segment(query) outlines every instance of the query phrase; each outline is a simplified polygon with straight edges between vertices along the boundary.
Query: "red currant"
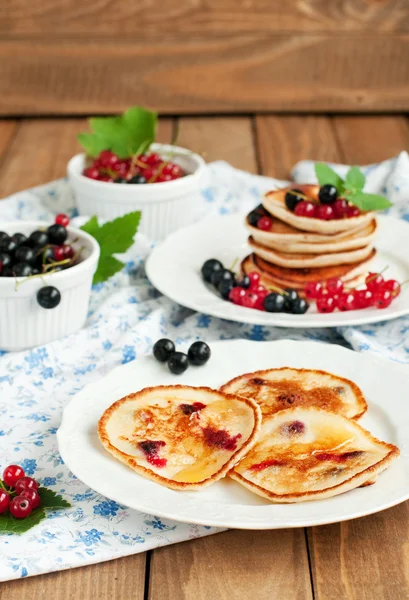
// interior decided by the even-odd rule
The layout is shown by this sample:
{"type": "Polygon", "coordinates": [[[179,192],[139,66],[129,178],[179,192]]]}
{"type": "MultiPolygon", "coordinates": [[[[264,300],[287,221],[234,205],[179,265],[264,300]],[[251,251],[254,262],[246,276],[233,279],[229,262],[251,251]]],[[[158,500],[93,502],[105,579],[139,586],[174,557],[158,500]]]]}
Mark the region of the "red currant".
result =
{"type": "Polygon", "coordinates": [[[379,289],[373,292],[373,302],[376,307],[380,309],[387,308],[391,303],[393,299],[392,293],[388,290],[383,289],[379,289]]]}
{"type": "Polygon", "coordinates": [[[271,230],[272,224],[272,219],[268,218],[270,217],[262,216],[258,221],[257,225],[258,229],[265,231],[267,231],[271,230]]]}
{"type": "Polygon", "coordinates": [[[100,172],[98,168],[94,167],[88,167],[90,168],[86,168],[83,172],[83,175],[87,177],[95,180],[99,179],[100,175],[100,172]]]}
{"type": "Polygon", "coordinates": [[[259,286],[255,292],[258,297],[258,299],[255,308],[259,310],[265,310],[264,307],[264,302],[265,298],[269,295],[270,292],[261,286],[259,286]]]}
{"type": "Polygon", "coordinates": [[[242,301],[242,305],[248,308],[256,308],[259,298],[258,294],[256,294],[252,292],[247,291],[245,295],[243,296],[242,301]]]}
{"type": "Polygon", "coordinates": [[[67,227],[70,221],[68,215],[61,213],[57,215],[55,219],[55,224],[57,224],[67,227]]]}
{"type": "Polygon", "coordinates": [[[390,291],[391,292],[393,297],[397,297],[399,295],[401,291],[401,287],[400,283],[396,280],[391,279],[386,281],[382,284],[382,288],[390,291]]]}
{"type": "Polygon", "coordinates": [[[179,178],[183,176],[183,171],[181,167],[179,165],[173,164],[172,172],[171,173],[174,178],[179,178]]]}
{"type": "Polygon", "coordinates": [[[295,207],[294,212],[297,216],[308,217],[310,218],[315,216],[315,210],[316,206],[311,202],[305,201],[300,201],[295,207]]]}
{"type": "Polygon", "coordinates": [[[41,500],[37,490],[33,489],[23,489],[23,490],[19,492],[19,496],[22,497],[26,498],[30,502],[33,509],[37,508],[39,505],[41,500]]]}
{"type": "Polygon", "coordinates": [[[379,273],[372,273],[370,272],[366,278],[365,282],[368,289],[372,291],[373,292],[377,290],[381,287],[384,282],[384,280],[383,276],[379,273]]]}
{"type": "Polygon", "coordinates": [[[38,484],[35,479],[25,476],[21,478],[16,482],[15,487],[16,492],[20,493],[24,490],[28,489],[32,489],[37,490],[38,488],[38,484]]]}
{"type": "Polygon", "coordinates": [[[354,310],[355,308],[355,295],[349,292],[342,292],[339,296],[336,301],[337,307],[340,311],[345,311],[354,310]]]}
{"type": "MultiPolygon", "coordinates": [[[[160,155],[156,153],[152,153],[146,156],[146,161],[145,161],[148,165],[155,166],[163,161],[160,155]]],[[[167,163],[170,165],[172,165],[172,163],[167,163]]]]}
{"type": "Polygon", "coordinates": [[[53,250],[54,257],[57,262],[61,261],[65,258],[64,251],[64,247],[62,246],[55,246],[53,250]]]}
{"type": "Polygon", "coordinates": [[[158,176],[156,180],[156,182],[167,182],[172,181],[173,178],[172,175],[168,174],[164,174],[162,171],[158,176]]]}
{"type": "Polygon", "coordinates": [[[255,288],[259,285],[260,279],[260,274],[256,272],[250,272],[248,276],[250,280],[250,288],[254,289],[255,288]]]}
{"type": "Polygon", "coordinates": [[[305,294],[307,298],[312,299],[316,299],[319,295],[322,289],[322,283],[318,282],[309,282],[305,287],[305,294]]]}
{"type": "Polygon", "coordinates": [[[372,305],[373,301],[373,295],[371,291],[367,289],[364,289],[360,290],[356,290],[352,293],[354,293],[355,301],[355,306],[357,309],[361,309],[366,308],[372,305]]]}
{"type": "Polygon", "coordinates": [[[27,517],[31,514],[32,510],[32,506],[29,500],[22,496],[15,496],[11,501],[9,507],[10,513],[16,518],[23,518],[27,517]]]}
{"type": "Polygon", "coordinates": [[[150,179],[152,179],[156,174],[156,169],[150,168],[152,167],[147,167],[147,168],[143,170],[143,174],[147,181],[148,183],[150,179]]]}
{"type": "Polygon", "coordinates": [[[25,476],[24,470],[20,466],[16,465],[9,465],[3,472],[3,480],[6,485],[13,488],[19,479],[25,476]]]}
{"type": "Polygon", "coordinates": [[[348,206],[348,202],[343,198],[337,198],[337,199],[332,205],[334,213],[334,217],[337,219],[341,219],[345,217],[347,210],[348,206]]]}
{"type": "Polygon", "coordinates": [[[0,489],[0,514],[4,513],[7,509],[9,505],[10,501],[10,497],[6,490],[0,489]]]}
{"type": "Polygon", "coordinates": [[[361,213],[361,212],[358,207],[353,205],[349,205],[347,208],[346,212],[346,216],[347,218],[351,218],[359,216],[361,213]]]}
{"type": "Polygon", "coordinates": [[[326,281],[326,288],[330,294],[330,295],[334,295],[338,294],[343,291],[344,287],[344,285],[341,279],[336,278],[332,278],[326,281]]]}
{"type": "Polygon", "coordinates": [[[233,288],[232,288],[229,294],[229,300],[235,304],[240,305],[242,304],[242,300],[245,295],[246,295],[246,291],[244,288],[240,287],[235,287],[233,288]]]}
{"type": "Polygon", "coordinates": [[[120,159],[112,151],[108,150],[103,150],[99,155],[98,159],[102,167],[108,168],[118,163],[120,159]]]}
{"type": "Polygon", "coordinates": [[[316,299],[316,304],[318,312],[323,313],[330,313],[334,311],[336,306],[336,301],[332,296],[328,295],[323,295],[316,299]]]}
{"type": "Polygon", "coordinates": [[[67,245],[63,245],[62,247],[64,251],[64,258],[67,259],[67,258],[69,259],[73,257],[74,255],[74,250],[71,246],[67,245]]]}
{"type": "Polygon", "coordinates": [[[323,220],[329,220],[334,219],[334,210],[332,206],[331,205],[323,204],[318,204],[320,205],[316,205],[314,215],[315,218],[323,220]]]}

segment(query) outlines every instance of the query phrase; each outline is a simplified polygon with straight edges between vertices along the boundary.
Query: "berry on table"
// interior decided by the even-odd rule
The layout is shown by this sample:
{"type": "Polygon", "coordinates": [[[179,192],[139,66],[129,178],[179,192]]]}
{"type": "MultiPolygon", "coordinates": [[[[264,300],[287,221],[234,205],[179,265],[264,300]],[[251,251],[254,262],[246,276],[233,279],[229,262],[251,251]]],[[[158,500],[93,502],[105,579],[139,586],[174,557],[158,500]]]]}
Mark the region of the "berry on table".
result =
{"type": "Polygon", "coordinates": [[[13,275],[17,277],[29,277],[32,273],[32,267],[29,263],[17,262],[12,268],[13,275]]]}
{"type": "Polygon", "coordinates": [[[204,280],[209,283],[211,282],[211,276],[213,272],[217,271],[221,271],[224,269],[223,265],[219,260],[215,259],[209,259],[207,260],[206,260],[202,267],[201,272],[204,280]]]}
{"type": "Polygon", "coordinates": [[[298,294],[296,290],[290,288],[287,288],[283,291],[285,292],[284,297],[285,298],[284,309],[287,312],[292,313],[293,309],[294,302],[296,302],[299,298],[298,294]]]}
{"type": "Polygon", "coordinates": [[[54,224],[48,227],[47,232],[49,239],[50,243],[58,245],[62,245],[66,241],[68,234],[67,229],[63,226],[58,224],[54,224]]]}
{"type": "Polygon", "coordinates": [[[166,338],[162,338],[155,343],[153,347],[153,354],[156,360],[160,362],[167,362],[171,356],[175,351],[175,346],[172,340],[166,338]]]}
{"type": "Polygon", "coordinates": [[[241,302],[242,306],[246,307],[247,308],[256,308],[259,299],[258,295],[254,293],[250,290],[248,290],[243,297],[241,302]]]}
{"type": "Polygon", "coordinates": [[[334,203],[338,196],[338,192],[336,186],[329,184],[321,186],[318,196],[321,203],[329,205],[334,203]]]}
{"type": "Polygon", "coordinates": [[[209,359],[211,355],[211,351],[209,346],[205,342],[201,341],[195,341],[190,347],[188,351],[188,358],[191,365],[197,366],[201,366],[205,364],[209,359]]]}
{"type": "Polygon", "coordinates": [[[373,294],[373,303],[377,308],[382,309],[387,308],[391,303],[393,299],[392,293],[389,290],[380,288],[374,291],[373,294]]]}
{"type": "Polygon", "coordinates": [[[274,292],[267,295],[264,300],[264,307],[267,312],[281,312],[284,310],[285,300],[284,295],[274,292]]]}
{"type": "Polygon", "coordinates": [[[318,312],[323,313],[330,313],[334,311],[336,307],[336,302],[335,298],[329,295],[322,295],[316,300],[316,304],[318,312]]]}
{"type": "Polygon", "coordinates": [[[250,288],[254,288],[259,285],[260,279],[260,274],[256,272],[250,272],[248,275],[250,282],[250,288]]]}
{"type": "Polygon", "coordinates": [[[223,299],[228,299],[231,291],[235,286],[234,282],[235,281],[231,280],[222,279],[219,283],[217,287],[217,289],[221,295],[223,299]]]}
{"type": "Polygon", "coordinates": [[[11,263],[11,257],[8,253],[2,252],[0,252],[0,262],[3,268],[9,266],[11,263]]]}
{"type": "Polygon", "coordinates": [[[268,231],[271,230],[272,224],[272,219],[266,216],[262,216],[258,221],[257,228],[264,231],[268,231]]]}
{"type": "Polygon", "coordinates": [[[11,501],[9,506],[9,510],[12,516],[16,518],[23,518],[28,517],[31,513],[33,508],[29,500],[23,496],[15,496],[11,501]]]}
{"type": "Polygon", "coordinates": [[[15,261],[18,262],[22,262],[32,264],[36,261],[36,254],[32,248],[28,246],[21,246],[16,249],[14,256],[15,261]]]}
{"type": "Polygon", "coordinates": [[[30,502],[32,509],[33,509],[37,508],[40,504],[41,500],[37,490],[36,489],[32,489],[26,488],[28,489],[23,489],[19,494],[19,496],[25,498],[30,502]]]}
{"type": "Polygon", "coordinates": [[[291,310],[292,314],[305,314],[309,307],[309,306],[308,302],[303,298],[299,297],[292,302],[291,310]]]}
{"type": "Polygon", "coordinates": [[[343,291],[344,287],[344,285],[341,279],[337,278],[332,278],[326,281],[326,288],[328,292],[332,295],[334,295],[338,294],[343,291]]]}
{"type": "Polygon", "coordinates": [[[297,216],[303,217],[307,217],[311,218],[315,216],[315,213],[316,205],[311,202],[302,200],[304,201],[299,202],[295,207],[294,212],[297,216]]]}
{"type": "Polygon", "coordinates": [[[17,481],[15,485],[15,489],[18,494],[24,490],[29,489],[37,490],[38,488],[38,484],[35,479],[32,478],[27,476],[24,476],[17,480],[17,481]]]}
{"type": "Polygon", "coordinates": [[[360,309],[367,308],[372,305],[373,301],[373,294],[371,290],[365,289],[360,290],[356,290],[353,292],[355,299],[355,308],[360,309]]]}
{"type": "Polygon", "coordinates": [[[316,299],[319,295],[323,287],[321,282],[309,282],[305,287],[304,291],[307,298],[312,299],[316,299]]]}
{"type": "Polygon", "coordinates": [[[353,310],[356,308],[355,303],[355,295],[349,292],[342,292],[336,300],[336,304],[338,309],[341,311],[346,311],[353,310]]]}
{"type": "Polygon", "coordinates": [[[217,287],[220,283],[222,281],[227,281],[234,282],[235,278],[235,276],[233,272],[227,269],[224,269],[220,271],[215,271],[211,274],[210,281],[211,283],[217,287]]]}
{"type": "Polygon", "coordinates": [[[16,233],[11,236],[11,238],[16,242],[17,246],[22,246],[27,241],[27,237],[24,234],[20,233],[16,233]]]}
{"type": "Polygon", "coordinates": [[[314,218],[316,218],[322,220],[330,220],[334,218],[335,214],[334,215],[334,210],[331,205],[327,204],[321,204],[315,206],[314,218]]]}
{"type": "Polygon", "coordinates": [[[6,485],[13,488],[19,479],[25,476],[23,468],[18,465],[13,464],[6,467],[3,473],[3,480],[6,485]]]}
{"type": "Polygon", "coordinates": [[[391,279],[386,281],[382,284],[382,288],[386,290],[389,290],[394,298],[398,296],[399,295],[401,291],[401,287],[400,283],[396,280],[391,279]]]}
{"type": "Polygon", "coordinates": [[[10,254],[14,253],[17,248],[17,242],[10,237],[8,235],[7,238],[2,238],[0,241],[0,252],[5,252],[10,254]]]}
{"type": "Polygon", "coordinates": [[[52,286],[46,286],[42,288],[37,292],[37,300],[39,305],[43,308],[48,309],[52,309],[56,307],[60,304],[61,299],[61,295],[59,291],[56,287],[52,286]]]}
{"type": "Polygon", "coordinates": [[[237,285],[243,288],[247,289],[250,287],[251,283],[251,281],[250,279],[246,274],[241,280],[237,282],[237,285]]]}
{"type": "Polygon", "coordinates": [[[181,374],[186,371],[189,365],[189,360],[187,355],[181,352],[174,352],[171,356],[167,362],[168,367],[170,371],[174,374],[181,374]]]}
{"type": "Polygon", "coordinates": [[[58,224],[63,226],[66,227],[69,225],[70,220],[68,216],[68,215],[61,213],[57,215],[55,219],[55,224],[58,224]]]}
{"type": "Polygon", "coordinates": [[[0,488],[0,514],[4,513],[7,509],[9,506],[10,501],[10,497],[6,490],[0,488]]]}
{"type": "Polygon", "coordinates": [[[379,273],[374,273],[370,272],[367,276],[365,280],[365,281],[367,288],[373,292],[377,290],[383,285],[384,281],[384,280],[383,276],[379,273]]]}
{"type": "Polygon", "coordinates": [[[235,287],[230,290],[229,295],[229,300],[235,304],[240,305],[242,305],[242,301],[245,295],[246,295],[246,291],[247,290],[242,287],[235,287]]]}
{"type": "Polygon", "coordinates": [[[45,231],[37,230],[30,234],[29,239],[28,241],[30,246],[34,248],[41,248],[45,246],[49,243],[49,239],[48,235],[45,231]]]}

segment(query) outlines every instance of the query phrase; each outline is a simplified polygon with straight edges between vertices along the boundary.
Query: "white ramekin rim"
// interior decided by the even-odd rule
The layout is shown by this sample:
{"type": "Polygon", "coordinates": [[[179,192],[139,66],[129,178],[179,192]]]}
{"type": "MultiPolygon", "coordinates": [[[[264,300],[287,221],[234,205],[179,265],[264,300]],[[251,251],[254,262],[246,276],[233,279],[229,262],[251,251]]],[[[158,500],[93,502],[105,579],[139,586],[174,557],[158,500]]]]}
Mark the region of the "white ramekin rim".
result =
{"type": "MultiPolygon", "coordinates": [[[[95,272],[100,253],[100,248],[98,243],[94,237],[82,230],[69,226],[66,228],[71,235],[86,243],[90,253],[84,260],[68,269],[54,273],[44,274],[44,280],[49,284],[67,283],[71,280],[75,286],[75,281],[82,282],[83,276],[87,276],[92,269],[95,272]]],[[[45,221],[19,220],[17,221],[6,221],[0,225],[1,230],[12,233],[15,232],[33,231],[38,228],[43,228],[50,225],[45,221]]],[[[28,278],[22,277],[0,277],[0,297],[15,290],[15,283],[28,278]]],[[[27,280],[22,288],[24,296],[29,294],[33,287],[38,287],[39,284],[44,285],[43,278],[33,278],[31,281],[27,280]]]]}
{"type": "Polygon", "coordinates": [[[167,144],[160,144],[156,143],[151,146],[154,151],[173,152],[180,156],[186,156],[195,163],[195,170],[183,177],[169,182],[161,182],[155,185],[133,186],[120,186],[113,182],[102,182],[90,179],[82,174],[85,162],[85,153],[80,153],[75,155],[68,161],[67,168],[68,174],[71,180],[85,187],[91,192],[96,194],[100,193],[105,196],[113,194],[121,196],[121,201],[134,201],[136,192],[142,193],[144,198],[138,198],[138,201],[155,202],[162,202],[192,186],[196,186],[199,178],[203,173],[206,164],[203,158],[199,155],[184,148],[167,144]]]}

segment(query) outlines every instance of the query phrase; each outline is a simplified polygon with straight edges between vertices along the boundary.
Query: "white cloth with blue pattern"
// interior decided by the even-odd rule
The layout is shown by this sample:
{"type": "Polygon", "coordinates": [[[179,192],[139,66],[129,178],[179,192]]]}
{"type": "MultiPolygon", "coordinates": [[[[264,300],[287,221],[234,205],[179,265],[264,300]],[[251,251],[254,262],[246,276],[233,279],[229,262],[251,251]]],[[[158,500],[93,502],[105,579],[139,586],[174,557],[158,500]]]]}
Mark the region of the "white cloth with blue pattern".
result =
{"type": "MultiPolygon", "coordinates": [[[[117,365],[124,364],[149,352],[156,339],[168,335],[180,346],[196,339],[214,340],[240,338],[255,340],[294,339],[310,339],[341,344],[359,350],[371,350],[402,362],[409,362],[409,317],[386,323],[334,330],[322,329],[304,331],[262,327],[223,321],[185,309],[158,294],[145,277],[143,265],[152,244],[141,236],[126,256],[127,267],[107,283],[94,286],[87,326],[75,335],[33,350],[16,353],[0,353],[0,428],[1,468],[10,463],[20,463],[28,475],[34,474],[45,485],[62,494],[73,503],[71,509],[49,514],[47,519],[22,536],[0,535],[0,581],[90,564],[213,533],[217,529],[178,523],[130,510],[99,495],[71,475],[59,456],[55,435],[64,406],[85,385],[102,377],[117,365]]],[[[209,165],[203,186],[201,214],[212,215],[248,210],[260,202],[260,194],[278,181],[237,171],[222,161],[209,165]]],[[[19,193],[0,203],[0,220],[33,219],[51,220],[55,213],[63,211],[76,215],[67,181],[61,180],[35,189],[19,193]]],[[[367,190],[386,192],[395,206],[389,211],[409,221],[409,156],[403,152],[396,158],[363,169],[368,177],[367,190]]],[[[314,181],[313,164],[305,161],[295,166],[294,178],[299,181],[314,181]]]]}

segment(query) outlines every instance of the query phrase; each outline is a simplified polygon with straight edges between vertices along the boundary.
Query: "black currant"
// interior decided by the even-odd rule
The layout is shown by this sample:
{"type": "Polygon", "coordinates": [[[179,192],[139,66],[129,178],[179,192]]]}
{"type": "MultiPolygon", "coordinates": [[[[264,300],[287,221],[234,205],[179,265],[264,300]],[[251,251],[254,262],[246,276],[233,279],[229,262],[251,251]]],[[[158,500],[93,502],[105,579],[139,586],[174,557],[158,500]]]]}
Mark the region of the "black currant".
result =
{"type": "Polygon", "coordinates": [[[210,259],[206,260],[202,267],[201,272],[204,280],[210,283],[210,279],[213,272],[217,271],[221,271],[224,269],[223,265],[219,260],[215,259],[210,259]]]}
{"type": "Polygon", "coordinates": [[[11,254],[17,249],[17,244],[11,237],[7,236],[7,238],[4,238],[0,239],[0,252],[5,252],[11,254]]]}
{"type": "Polygon", "coordinates": [[[283,295],[275,292],[273,292],[266,296],[264,300],[264,307],[267,312],[282,312],[284,309],[285,300],[283,295]]]}
{"type": "Polygon", "coordinates": [[[195,341],[190,347],[188,351],[188,358],[191,365],[197,366],[201,366],[205,364],[209,359],[211,355],[211,351],[209,346],[205,342],[201,341],[195,341]]]}
{"type": "Polygon", "coordinates": [[[12,267],[12,271],[15,276],[18,277],[29,277],[32,273],[32,267],[30,264],[23,262],[18,262],[12,267]]]}
{"type": "Polygon", "coordinates": [[[49,226],[47,230],[48,235],[50,243],[58,245],[62,245],[66,241],[68,234],[67,229],[63,226],[58,224],[54,224],[49,226]]]}
{"type": "Polygon", "coordinates": [[[38,304],[42,307],[46,309],[52,309],[58,306],[61,300],[61,295],[58,289],[53,286],[46,286],[42,288],[37,292],[37,298],[38,304]]]}
{"type": "Polygon", "coordinates": [[[11,263],[11,256],[8,254],[4,252],[0,252],[0,262],[3,268],[10,265],[11,263]]]}
{"type": "Polygon", "coordinates": [[[294,211],[297,204],[305,199],[303,194],[300,190],[296,189],[288,191],[285,195],[285,202],[286,206],[290,211],[294,211]]]}
{"type": "Polygon", "coordinates": [[[33,232],[32,232],[30,236],[28,241],[30,246],[34,248],[41,248],[48,244],[49,240],[47,233],[45,231],[37,230],[33,232]]]}
{"type": "Polygon", "coordinates": [[[18,246],[22,246],[27,240],[27,238],[24,234],[20,233],[16,233],[11,236],[18,246]]]}
{"type": "Polygon", "coordinates": [[[249,224],[254,227],[257,227],[257,225],[261,215],[257,212],[255,211],[251,211],[253,212],[250,212],[247,218],[249,224]]]}
{"type": "Polygon", "coordinates": [[[233,272],[227,269],[223,269],[222,271],[214,271],[210,277],[210,281],[213,285],[217,287],[221,281],[230,281],[234,282],[235,280],[235,276],[233,272]]]}
{"type": "Polygon", "coordinates": [[[251,282],[250,278],[246,275],[244,276],[243,276],[242,280],[237,282],[237,285],[240,287],[247,289],[250,287],[251,283],[251,282]]]}
{"type": "Polygon", "coordinates": [[[4,239],[10,238],[9,237],[9,236],[6,232],[0,231],[0,241],[4,239]]]}
{"type": "Polygon", "coordinates": [[[156,360],[160,362],[167,362],[171,356],[175,351],[175,347],[174,343],[170,339],[162,338],[155,343],[153,347],[153,354],[156,360]]]}
{"type": "Polygon", "coordinates": [[[337,189],[334,185],[328,184],[326,184],[321,187],[318,194],[320,202],[323,204],[333,204],[337,198],[338,197],[338,193],[337,189]]]}
{"type": "Polygon", "coordinates": [[[218,290],[222,297],[227,300],[229,298],[229,294],[231,290],[235,286],[233,281],[232,280],[228,280],[222,279],[219,283],[217,287],[218,290]]]}
{"type": "Polygon", "coordinates": [[[299,297],[293,301],[291,310],[292,314],[303,314],[307,311],[309,307],[309,303],[304,299],[300,297],[299,297]]]}
{"type": "Polygon", "coordinates": [[[21,246],[16,249],[15,256],[15,261],[18,262],[22,262],[32,264],[36,261],[36,255],[35,251],[31,248],[27,246],[21,246]]]}
{"type": "Polygon", "coordinates": [[[145,184],[147,180],[146,179],[143,175],[141,175],[139,174],[134,176],[130,179],[129,179],[127,183],[132,184],[145,184]]]}
{"type": "Polygon", "coordinates": [[[174,352],[169,359],[167,363],[169,370],[174,374],[181,374],[186,371],[189,365],[189,360],[187,355],[181,352],[174,352]]]}
{"type": "Polygon", "coordinates": [[[292,312],[293,303],[299,299],[298,292],[297,294],[296,290],[290,288],[286,288],[285,291],[286,292],[285,297],[285,301],[284,310],[287,312],[292,312]]]}

